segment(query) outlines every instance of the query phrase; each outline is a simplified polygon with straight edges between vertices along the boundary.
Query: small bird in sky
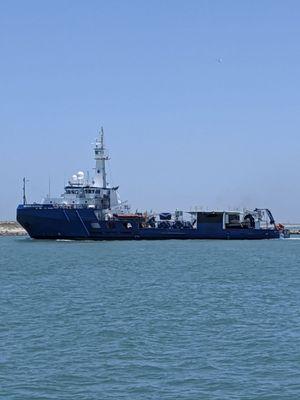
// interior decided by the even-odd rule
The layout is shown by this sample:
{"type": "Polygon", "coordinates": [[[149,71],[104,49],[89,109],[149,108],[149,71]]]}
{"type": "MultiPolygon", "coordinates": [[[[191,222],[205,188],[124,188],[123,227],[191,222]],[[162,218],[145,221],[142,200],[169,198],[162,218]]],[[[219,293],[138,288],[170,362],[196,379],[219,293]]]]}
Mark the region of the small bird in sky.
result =
{"type": "Polygon", "coordinates": [[[221,64],[223,61],[224,60],[220,57],[221,58],[217,58],[216,61],[221,64]]]}

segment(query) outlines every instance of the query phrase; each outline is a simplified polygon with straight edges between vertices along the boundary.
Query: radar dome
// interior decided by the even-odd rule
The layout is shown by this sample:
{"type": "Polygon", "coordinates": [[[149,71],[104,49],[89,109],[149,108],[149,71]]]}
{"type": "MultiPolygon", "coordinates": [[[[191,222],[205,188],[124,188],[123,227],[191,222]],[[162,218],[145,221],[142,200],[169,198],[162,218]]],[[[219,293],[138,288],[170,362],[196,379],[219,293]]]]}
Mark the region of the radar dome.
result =
{"type": "Polygon", "coordinates": [[[78,180],[79,179],[83,179],[84,177],[84,172],[80,171],[77,173],[78,180]]]}

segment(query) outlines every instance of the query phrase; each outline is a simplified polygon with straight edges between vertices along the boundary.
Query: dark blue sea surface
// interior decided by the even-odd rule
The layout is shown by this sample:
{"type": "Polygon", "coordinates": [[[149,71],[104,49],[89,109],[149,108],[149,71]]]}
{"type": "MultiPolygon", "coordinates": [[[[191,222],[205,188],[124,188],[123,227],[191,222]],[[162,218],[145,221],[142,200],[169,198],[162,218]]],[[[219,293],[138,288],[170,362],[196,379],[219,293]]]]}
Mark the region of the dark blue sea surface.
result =
{"type": "Polygon", "coordinates": [[[300,240],[244,241],[166,241],[144,242],[102,242],[34,241],[24,237],[12,238],[1,237],[0,242],[0,345],[0,398],[9,400],[60,399],[65,400],[136,399],[224,399],[295,400],[300,398],[300,240]]]}

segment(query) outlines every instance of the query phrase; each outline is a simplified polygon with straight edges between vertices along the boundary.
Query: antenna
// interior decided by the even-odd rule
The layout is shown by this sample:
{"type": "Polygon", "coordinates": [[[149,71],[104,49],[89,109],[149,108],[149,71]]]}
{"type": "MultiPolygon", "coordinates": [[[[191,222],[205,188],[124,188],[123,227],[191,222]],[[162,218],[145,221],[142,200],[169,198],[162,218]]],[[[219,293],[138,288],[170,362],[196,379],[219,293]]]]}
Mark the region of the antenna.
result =
{"type": "Polygon", "coordinates": [[[104,130],[102,126],[101,129],[101,148],[104,149],[104,130]]]}

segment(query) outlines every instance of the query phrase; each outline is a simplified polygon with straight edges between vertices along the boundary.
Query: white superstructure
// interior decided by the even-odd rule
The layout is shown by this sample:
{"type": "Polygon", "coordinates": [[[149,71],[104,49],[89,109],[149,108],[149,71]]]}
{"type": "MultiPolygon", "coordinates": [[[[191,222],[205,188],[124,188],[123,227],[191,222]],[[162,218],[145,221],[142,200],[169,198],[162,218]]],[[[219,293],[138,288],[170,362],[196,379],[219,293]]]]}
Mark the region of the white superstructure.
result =
{"type": "Polygon", "coordinates": [[[68,205],[71,207],[87,207],[99,209],[103,211],[115,210],[120,212],[121,202],[117,193],[118,187],[111,187],[107,181],[106,166],[106,161],[110,158],[108,158],[104,144],[104,132],[102,127],[96,140],[94,149],[95,169],[95,173],[91,182],[89,182],[89,178],[85,176],[84,172],[80,171],[73,175],[65,188],[65,192],[60,197],[56,198],[51,197],[48,195],[43,201],[44,204],[60,205],[68,205]]]}

